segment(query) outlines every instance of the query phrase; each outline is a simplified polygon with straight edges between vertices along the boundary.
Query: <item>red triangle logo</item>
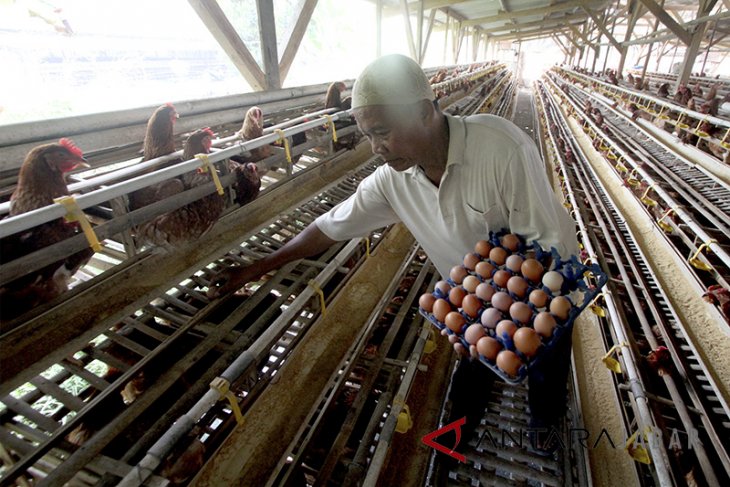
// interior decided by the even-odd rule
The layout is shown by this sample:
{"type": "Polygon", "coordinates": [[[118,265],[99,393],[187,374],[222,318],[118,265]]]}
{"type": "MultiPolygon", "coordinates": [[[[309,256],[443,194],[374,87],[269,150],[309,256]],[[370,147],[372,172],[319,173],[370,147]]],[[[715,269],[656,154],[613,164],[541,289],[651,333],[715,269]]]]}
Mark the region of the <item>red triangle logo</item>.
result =
{"type": "Polygon", "coordinates": [[[465,456],[454,451],[460,442],[461,434],[461,426],[465,425],[466,421],[466,417],[463,417],[441,428],[426,435],[422,438],[422,442],[426,445],[454,458],[463,463],[467,462],[465,456]],[[452,430],[455,430],[456,442],[452,449],[450,449],[441,444],[434,441],[434,439],[452,430]]]}

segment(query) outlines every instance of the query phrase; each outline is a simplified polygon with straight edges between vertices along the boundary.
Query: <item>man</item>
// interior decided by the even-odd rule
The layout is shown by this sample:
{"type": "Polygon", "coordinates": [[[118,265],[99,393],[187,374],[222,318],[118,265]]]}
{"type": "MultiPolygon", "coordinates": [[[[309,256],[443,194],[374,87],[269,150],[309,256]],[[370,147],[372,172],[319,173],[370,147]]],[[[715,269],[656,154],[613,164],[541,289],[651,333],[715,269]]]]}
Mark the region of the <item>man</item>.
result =
{"type": "MultiPolygon", "coordinates": [[[[218,296],[234,291],[250,281],[289,262],[321,253],[338,241],[364,236],[373,230],[400,221],[405,224],[426,252],[442,276],[448,276],[450,268],[459,263],[467,252],[472,252],[476,242],[487,237],[489,231],[507,228],[531,241],[536,240],[545,248],[555,247],[563,257],[577,253],[574,224],[550,188],[537,148],[527,135],[510,122],[492,115],[479,115],[460,118],[441,114],[427,78],[418,64],[403,55],[388,55],[368,65],[355,83],[352,94],[352,110],[360,130],[371,143],[373,153],[379,155],[386,163],[361,182],[355,194],[319,218],[281,249],[247,267],[228,269],[216,277],[211,295],[218,296]]],[[[556,363],[546,359],[547,366],[530,373],[530,403],[534,427],[547,427],[557,424],[564,412],[566,384],[571,343],[568,336],[556,354],[556,363]]],[[[452,381],[453,419],[467,415],[467,428],[473,430],[482,415],[493,374],[479,362],[463,359],[452,381]]]]}

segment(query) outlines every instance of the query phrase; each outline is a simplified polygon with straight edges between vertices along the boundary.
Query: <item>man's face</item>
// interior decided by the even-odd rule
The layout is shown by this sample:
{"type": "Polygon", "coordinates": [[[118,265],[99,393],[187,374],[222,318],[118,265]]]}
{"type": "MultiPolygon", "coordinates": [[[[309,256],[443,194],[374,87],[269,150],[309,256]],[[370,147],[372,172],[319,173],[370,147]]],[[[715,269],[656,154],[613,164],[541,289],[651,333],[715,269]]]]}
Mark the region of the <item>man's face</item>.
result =
{"type": "Polygon", "coordinates": [[[371,106],[355,109],[355,117],[359,128],[369,141],[371,145],[372,152],[382,157],[390,167],[397,171],[402,171],[414,166],[423,160],[423,150],[427,132],[424,122],[424,106],[420,104],[411,106],[394,108],[383,106],[371,106]]]}

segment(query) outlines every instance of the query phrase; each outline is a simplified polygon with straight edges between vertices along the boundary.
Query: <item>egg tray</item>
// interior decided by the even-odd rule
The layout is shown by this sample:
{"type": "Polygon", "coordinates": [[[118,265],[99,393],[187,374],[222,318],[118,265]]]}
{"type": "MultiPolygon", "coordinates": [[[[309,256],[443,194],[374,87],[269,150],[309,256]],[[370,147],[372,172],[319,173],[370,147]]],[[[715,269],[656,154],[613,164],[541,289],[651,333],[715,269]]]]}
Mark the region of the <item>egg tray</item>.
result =
{"type": "MultiPolygon", "coordinates": [[[[553,247],[550,252],[546,251],[535,241],[530,246],[522,242],[515,253],[526,259],[528,252],[535,254],[528,256],[541,262],[547,270],[558,271],[564,278],[563,285],[559,293],[554,293],[544,285],[535,286],[531,284],[526,295],[538,288],[547,293],[551,299],[556,296],[563,296],[569,299],[572,305],[567,319],[561,323],[558,319],[551,338],[543,343],[535,356],[529,359],[516,349],[511,338],[505,335],[498,337],[494,329],[485,329],[486,336],[490,336],[500,342],[503,350],[512,350],[524,361],[516,376],[510,376],[500,369],[497,365],[480,354],[478,359],[508,384],[517,384],[523,382],[527,376],[529,367],[536,367],[541,363],[565,333],[572,331],[575,320],[587,306],[591,303],[608,281],[608,277],[597,264],[588,265],[581,263],[575,255],[565,261],[553,247]],[[578,292],[583,295],[580,304],[574,302],[568,294],[578,292]],[[585,275],[591,275],[595,283],[589,286],[584,279],[585,275]],[[553,262],[549,269],[547,264],[553,262]]],[[[486,302],[475,319],[460,310],[466,321],[460,333],[455,333],[423,308],[419,308],[420,314],[440,330],[445,330],[450,335],[457,335],[462,345],[468,350],[470,345],[465,339],[463,334],[467,327],[475,323],[481,323],[481,313],[492,305],[486,302]]],[[[516,301],[526,302],[533,312],[532,322],[536,314],[545,309],[538,309],[531,303],[492,283],[495,290],[507,292],[516,301]]],[[[508,232],[490,233],[489,242],[494,246],[500,246],[499,237],[508,232]]],[[[447,296],[436,289],[432,294],[437,298],[442,298],[450,302],[447,296]]],[[[506,268],[488,259],[483,259],[493,264],[497,270],[506,268]]],[[[468,271],[469,275],[474,275],[482,282],[489,281],[482,278],[472,271],[468,271]]],[[[452,288],[458,286],[451,278],[446,280],[452,288]]],[[[518,327],[527,326],[532,328],[532,324],[522,324],[512,320],[518,327]]]]}

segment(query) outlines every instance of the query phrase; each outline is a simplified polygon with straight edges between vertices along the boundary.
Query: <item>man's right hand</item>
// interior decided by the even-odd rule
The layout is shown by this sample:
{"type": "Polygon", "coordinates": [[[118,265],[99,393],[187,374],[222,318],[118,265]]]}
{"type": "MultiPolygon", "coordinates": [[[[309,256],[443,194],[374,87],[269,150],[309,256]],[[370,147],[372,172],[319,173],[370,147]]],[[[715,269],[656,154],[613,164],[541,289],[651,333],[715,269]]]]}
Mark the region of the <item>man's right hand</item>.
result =
{"type": "Polygon", "coordinates": [[[254,264],[245,267],[241,266],[227,268],[215,275],[211,281],[207,294],[208,298],[213,299],[219,298],[236,291],[248,283],[259,278],[262,274],[258,266],[254,264]]]}

